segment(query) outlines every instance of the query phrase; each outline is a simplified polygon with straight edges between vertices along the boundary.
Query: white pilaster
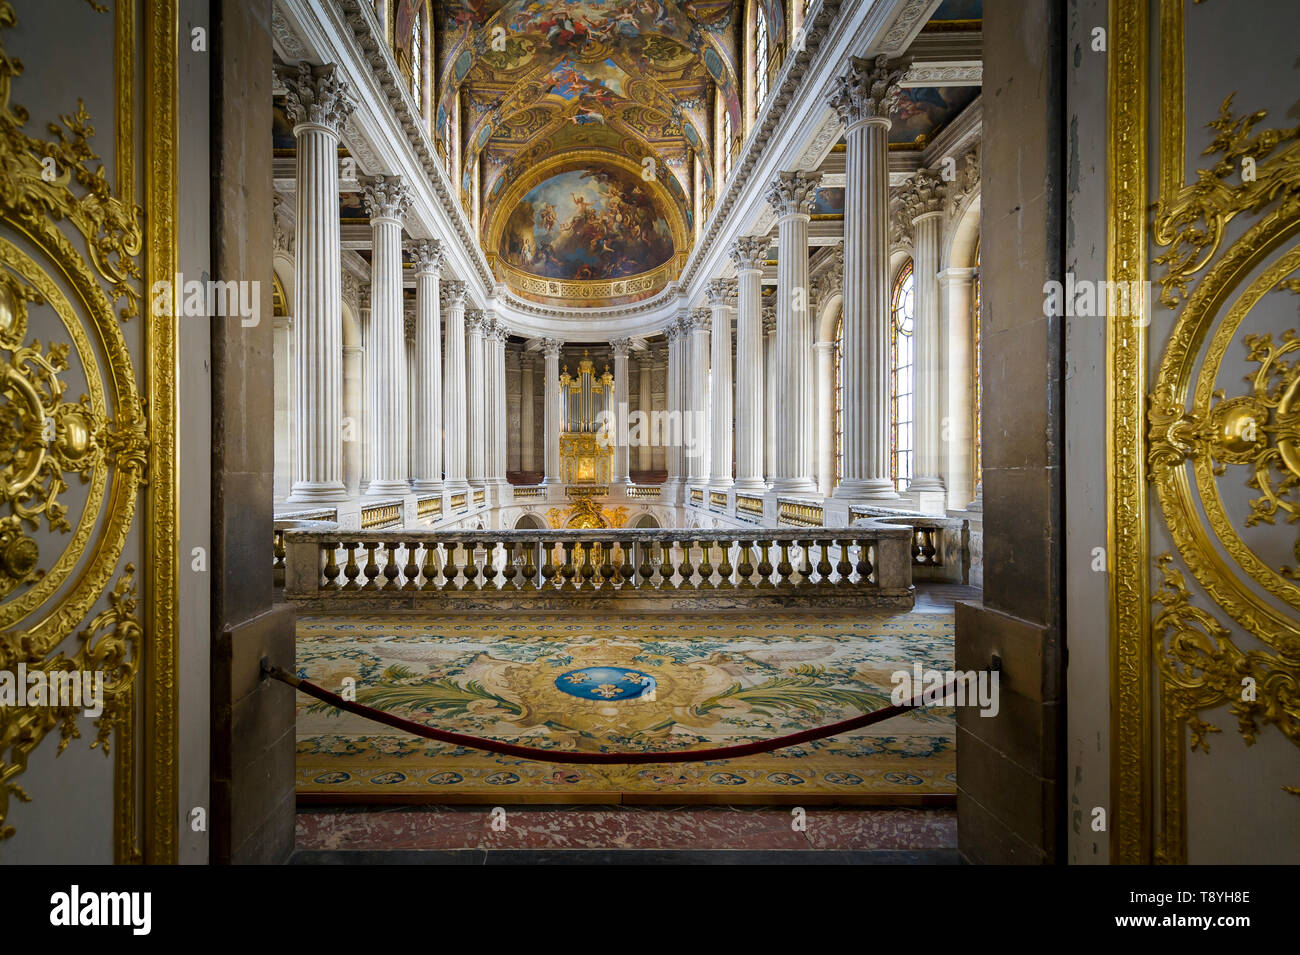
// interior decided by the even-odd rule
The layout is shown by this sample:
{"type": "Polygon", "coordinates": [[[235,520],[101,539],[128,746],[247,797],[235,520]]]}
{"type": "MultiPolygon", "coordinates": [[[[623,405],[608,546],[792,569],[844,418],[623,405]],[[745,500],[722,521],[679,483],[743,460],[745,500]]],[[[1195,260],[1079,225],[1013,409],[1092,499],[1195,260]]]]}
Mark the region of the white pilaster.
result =
{"type": "Polygon", "coordinates": [[[520,470],[524,472],[534,471],[535,463],[535,388],[534,359],[531,354],[525,353],[521,355],[520,373],[521,377],[520,418],[520,470]]]}
{"type": "Polygon", "coordinates": [[[693,487],[706,485],[709,474],[709,425],[708,406],[709,396],[710,322],[711,314],[708,308],[693,309],[684,321],[687,332],[686,348],[687,352],[684,386],[685,405],[682,417],[683,435],[687,442],[684,452],[687,484],[693,487]]]}
{"type": "Polygon", "coordinates": [[[541,344],[545,360],[544,403],[544,483],[557,486],[560,482],[560,464],[559,441],[561,427],[560,404],[559,357],[564,341],[556,339],[543,339],[541,344]]]}
{"type": "Polygon", "coordinates": [[[714,279],[707,287],[711,316],[711,406],[709,487],[718,490],[727,490],[734,486],[733,471],[733,453],[735,430],[733,415],[733,381],[732,319],[736,302],[736,281],[732,279],[714,279]]]}
{"type": "Polygon", "coordinates": [[[486,448],[485,391],[484,342],[485,314],[479,309],[466,309],[467,411],[467,479],[472,487],[484,487],[486,478],[486,448]]]}
{"type": "Polygon", "coordinates": [[[764,405],[764,339],[761,296],[761,269],[770,243],[766,235],[738,238],[730,253],[737,270],[736,375],[735,437],[736,443],[736,489],[753,492],[765,490],[764,465],[765,410],[764,405]]]}
{"type": "Polygon", "coordinates": [[[627,436],[628,392],[628,357],[632,344],[631,339],[619,339],[610,341],[610,346],[614,359],[614,393],[613,397],[614,425],[614,453],[612,483],[619,485],[627,485],[629,478],[629,464],[630,450],[628,444],[622,439],[627,436]]]}

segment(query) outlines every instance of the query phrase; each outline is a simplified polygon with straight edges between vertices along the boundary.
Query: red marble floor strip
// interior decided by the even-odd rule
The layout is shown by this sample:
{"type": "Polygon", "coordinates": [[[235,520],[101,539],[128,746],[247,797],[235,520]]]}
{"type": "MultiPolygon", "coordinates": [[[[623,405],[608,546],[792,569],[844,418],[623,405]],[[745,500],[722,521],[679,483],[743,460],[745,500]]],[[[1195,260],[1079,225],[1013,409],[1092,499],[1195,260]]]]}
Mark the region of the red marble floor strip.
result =
{"type": "Polygon", "coordinates": [[[803,830],[795,828],[796,817],[790,808],[708,807],[657,808],[645,807],[602,807],[510,808],[494,815],[492,806],[338,812],[320,811],[299,813],[297,820],[297,850],[496,849],[769,849],[866,850],[944,849],[956,847],[956,815],[953,809],[898,809],[870,810],[806,808],[803,830]]]}

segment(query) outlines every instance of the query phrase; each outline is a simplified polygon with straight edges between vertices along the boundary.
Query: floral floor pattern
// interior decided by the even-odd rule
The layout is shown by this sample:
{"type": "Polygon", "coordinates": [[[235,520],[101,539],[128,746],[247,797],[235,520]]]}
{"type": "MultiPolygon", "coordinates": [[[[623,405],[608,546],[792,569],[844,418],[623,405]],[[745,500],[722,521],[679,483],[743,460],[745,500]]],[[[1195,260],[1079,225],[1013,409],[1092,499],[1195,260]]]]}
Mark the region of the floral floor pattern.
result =
{"type": "MultiPolygon", "coordinates": [[[[831,723],[890,704],[891,674],[919,662],[925,668],[952,669],[953,617],[944,613],[872,615],[823,612],[817,620],[776,614],[597,617],[533,615],[302,617],[298,621],[297,674],[336,692],[353,685],[358,702],[445,729],[559,751],[677,751],[738,744],[831,723]]],[[[955,792],[955,729],[951,708],[926,708],[847,734],[751,757],[704,763],[586,766],[520,760],[413,737],[298,695],[297,780],[300,796],[313,801],[390,802],[775,802],[907,804],[948,801],[955,792]]]]}

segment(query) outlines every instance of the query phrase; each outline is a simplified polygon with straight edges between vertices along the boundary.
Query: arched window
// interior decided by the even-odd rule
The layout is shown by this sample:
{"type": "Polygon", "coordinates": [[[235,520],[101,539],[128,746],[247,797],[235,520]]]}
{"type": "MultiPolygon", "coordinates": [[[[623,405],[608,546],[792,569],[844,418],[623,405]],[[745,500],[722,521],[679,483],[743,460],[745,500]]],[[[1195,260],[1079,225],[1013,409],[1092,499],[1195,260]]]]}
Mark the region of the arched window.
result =
{"type": "Polygon", "coordinates": [[[768,70],[770,58],[769,45],[769,26],[762,0],[753,0],[755,12],[754,34],[755,38],[755,100],[754,113],[756,116],[768,94],[768,70]]]}
{"type": "Polygon", "coordinates": [[[835,327],[833,339],[833,464],[834,471],[833,487],[838,486],[842,478],[843,470],[843,434],[844,430],[843,411],[843,378],[842,374],[844,342],[844,323],[842,309],[835,327]]]}
{"type": "Polygon", "coordinates": [[[973,419],[972,444],[973,451],[972,470],[972,487],[978,486],[982,479],[982,374],[980,350],[981,336],[981,281],[979,244],[977,239],[976,246],[974,272],[972,283],[972,339],[973,369],[972,394],[973,419]]]}
{"type": "Polygon", "coordinates": [[[424,61],[424,39],[423,32],[424,26],[422,4],[417,4],[412,21],[411,32],[409,38],[409,52],[411,59],[411,83],[413,97],[419,109],[423,112],[422,91],[422,73],[424,61]]]}
{"type": "Polygon", "coordinates": [[[891,475],[898,490],[906,490],[912,476],[913,440],[914,345],[913,268],[910,259],[900,272],[894,286],[891,301],[891,475]]]}

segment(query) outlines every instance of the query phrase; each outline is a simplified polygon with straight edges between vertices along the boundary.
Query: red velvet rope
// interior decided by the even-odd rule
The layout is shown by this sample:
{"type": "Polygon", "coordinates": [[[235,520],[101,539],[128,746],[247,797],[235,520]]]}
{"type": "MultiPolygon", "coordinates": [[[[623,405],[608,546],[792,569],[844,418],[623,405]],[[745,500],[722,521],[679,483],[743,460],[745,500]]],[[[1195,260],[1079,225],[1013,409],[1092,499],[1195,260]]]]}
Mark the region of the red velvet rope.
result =
{"type": "MultiPolygon", "coordinates": [[[[268,667],[266,674],[330,705],[420,737],[519,758],[559,764],[631,764],[697,762],[740,758],[846,733],[890,718],[925,705],[917,701],[886,707],[822,727],[750,743],[706,749],[663,753],[643,752],[581,753],[524,746],[436,729],[341,697],[315,684],[292,675],[276,667],[268,667]]],[[[940,699],[946,699],[956,685],[956,680],[946,686],[940,699]]]]}

